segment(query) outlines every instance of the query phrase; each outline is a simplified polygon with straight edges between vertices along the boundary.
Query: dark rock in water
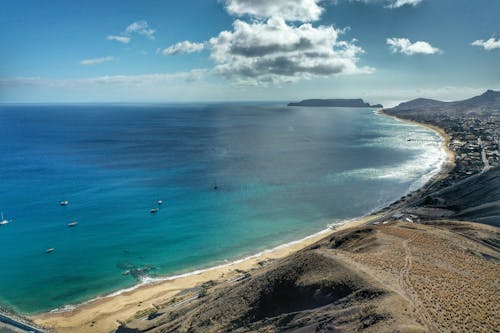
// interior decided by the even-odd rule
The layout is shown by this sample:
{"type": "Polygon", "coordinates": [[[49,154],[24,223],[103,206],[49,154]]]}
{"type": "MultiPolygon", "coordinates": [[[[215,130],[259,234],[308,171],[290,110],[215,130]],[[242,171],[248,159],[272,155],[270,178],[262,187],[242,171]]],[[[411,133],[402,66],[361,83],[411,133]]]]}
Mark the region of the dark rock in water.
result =
{"type": "Polygon", "coordinates": [[[123,269],[122,275],[130,275],[137,279],[138,279],[143,276],[144,276],[149,272],[155,269],[156,268],[152,265],[146,265],[142,267],[138,267],[135,265],[127,262],[123,263],[123,262],[117,264],[117,268],[122,269],[123,269]]]}
{"type": "Polygon", "coordinates": [[[372,105],[363,101],[363,99],[308,99],[296,103],[294,102],[289,103],[288,106],[299,106],[322,107],[363,107],[380,108],[384,107],[380,104],[372,105]]]}
{"type": "Polygon", "coordinates": [[[120,262],[116,264],[116,267],[120,269],[134,269],[136,266],[134,264],[127,262],[120,262]]]}
{"type": "Polygon", "coordinates": [[[145,266],[133,269],[130,270],[129,274],[135,278],[138,279],[141,277],[145,276],[147,273],[155,269],[156,268],[152,265],[147,265],[145,266]]]}

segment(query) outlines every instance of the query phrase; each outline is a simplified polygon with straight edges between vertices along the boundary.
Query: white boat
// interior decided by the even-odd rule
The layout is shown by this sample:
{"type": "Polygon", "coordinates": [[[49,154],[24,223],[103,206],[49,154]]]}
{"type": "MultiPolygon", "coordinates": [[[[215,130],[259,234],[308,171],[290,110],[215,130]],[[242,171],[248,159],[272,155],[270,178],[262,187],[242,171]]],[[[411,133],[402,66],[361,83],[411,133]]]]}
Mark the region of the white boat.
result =
{"type": "Polygon", "coordinates": [[[50,253],[54,251],[56,249],[52,248],[48,248],[46,251],[46,253],[50,253]]]}
{"type": "Polygon", "coordinates": [[[152,213],[157,213],[159,210],[159,208],[152,208],[150,211],[150,213],[154,214],[152,213]]]}
{"type": "Polygon", "coordinates": [[[73,227],[79,224],[78,223],[77,221],[73,221],[67,224],[69,228],[70,227],[73,227]]]}
{"type": "Polygon", "coordinates": [[[1,225],[5,225],[9,223],[9,221],[5,219],[4,220],[3,212],[1,212],[0,226],[1,225]]]}
{"type": "Polygon", "coordinates": [[[158,205],[162,205],[163,203],[163,201],[162,200],[158,200],[157,203],[158,205]]]}
{"type": "Polygon", "coordinates": [[[69,201],[65,200],[63,201],[61,201],[60,204],[62,206],[67,206],[69,203],[69,201]]]}

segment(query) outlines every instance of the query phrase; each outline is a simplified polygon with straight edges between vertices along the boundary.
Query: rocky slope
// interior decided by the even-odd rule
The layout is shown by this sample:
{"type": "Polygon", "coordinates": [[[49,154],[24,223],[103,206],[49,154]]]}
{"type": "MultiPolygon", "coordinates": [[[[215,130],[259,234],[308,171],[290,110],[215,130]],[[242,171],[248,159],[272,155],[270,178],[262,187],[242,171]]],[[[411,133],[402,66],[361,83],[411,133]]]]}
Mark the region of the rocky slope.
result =
{"type": "Polygon", "coordinates": [[[344,230],[292,256],[250,273],[246,280],[211,286],[199,298],[183,304],[156,309],[153,315],[129,323],[118,332],[332,332],[436,332],[490,332],[499,327],[500,297],[498,291],[500,280],[500,254],[496,241],[499,235],[498,228],[476,224],[441,221],[430,225],[395,222],[344,230]]]}

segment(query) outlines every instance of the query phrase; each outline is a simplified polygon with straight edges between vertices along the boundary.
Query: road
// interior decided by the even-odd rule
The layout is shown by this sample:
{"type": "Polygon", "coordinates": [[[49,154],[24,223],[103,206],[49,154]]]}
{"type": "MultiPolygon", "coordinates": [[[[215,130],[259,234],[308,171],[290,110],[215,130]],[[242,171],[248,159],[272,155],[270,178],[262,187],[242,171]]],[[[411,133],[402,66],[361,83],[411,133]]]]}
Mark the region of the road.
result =
{"type": "Polygon", "coordinates": [[[8,333],[11,326],[13,328],[9,331],[16,332],[23,332],[42,333],[46,333],[46,332],[34,327],[29,324],[20,321],[6,314],[0,313],[0,324],[5,324],[8,333]]]}

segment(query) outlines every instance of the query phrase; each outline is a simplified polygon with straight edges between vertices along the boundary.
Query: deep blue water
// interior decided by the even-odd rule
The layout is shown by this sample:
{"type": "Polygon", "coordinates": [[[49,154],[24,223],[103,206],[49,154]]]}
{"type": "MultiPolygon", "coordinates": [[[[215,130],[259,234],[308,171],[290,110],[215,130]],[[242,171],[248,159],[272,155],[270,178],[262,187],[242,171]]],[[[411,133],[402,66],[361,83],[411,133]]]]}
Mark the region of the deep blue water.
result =
{"type": "Polygon", "coordinates": [[[361,216],[394,200],[422,182],[422,177],[435,168],[441,155],[437,134],[424,128],[377,115],[371,109],[292,108],[274,104],[246,105],[220,105],[134,106],[127,105],[21,106],[0,106],[0,209],[11,223],[0,228],[0,303],[22,312],[39,312],[78,302],[137,283],[136,277],[121,274],[128,269],[150,267],[149,276],[177,274],[257,252],[323,230],[328,222],[361,216]],[[159,198],[165,202],[157,214],[149,214],[159,198]],[[80,224],[72,229],[65,225],[76,219],[80,224]],[[70,200],[67,207],[59,206],[60,200],[70,200]],[[55,247],[54,253],[45,254],[47,247],[55,247]]]}

